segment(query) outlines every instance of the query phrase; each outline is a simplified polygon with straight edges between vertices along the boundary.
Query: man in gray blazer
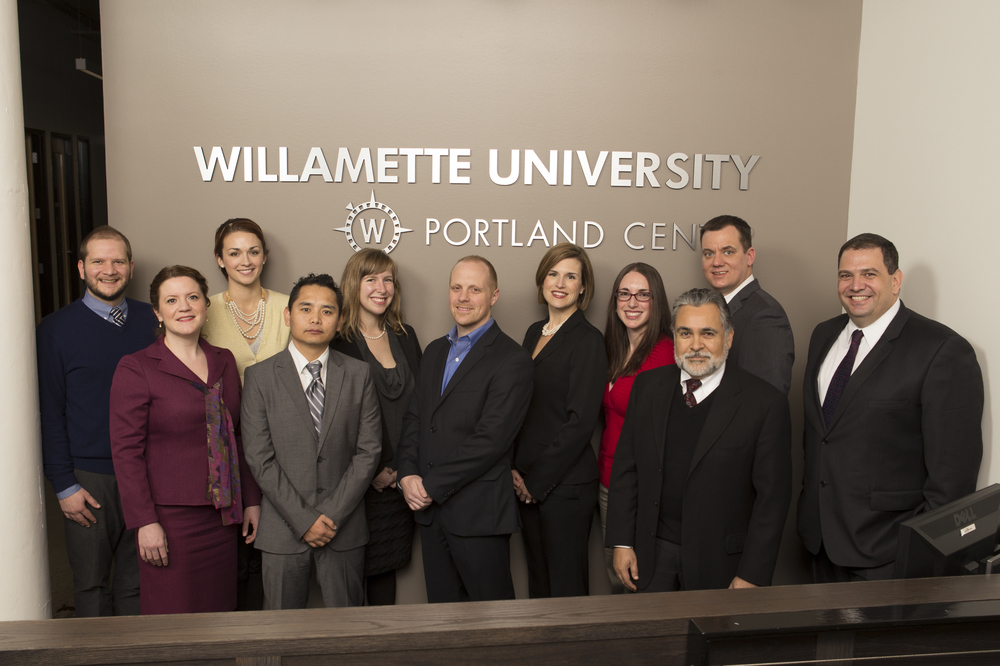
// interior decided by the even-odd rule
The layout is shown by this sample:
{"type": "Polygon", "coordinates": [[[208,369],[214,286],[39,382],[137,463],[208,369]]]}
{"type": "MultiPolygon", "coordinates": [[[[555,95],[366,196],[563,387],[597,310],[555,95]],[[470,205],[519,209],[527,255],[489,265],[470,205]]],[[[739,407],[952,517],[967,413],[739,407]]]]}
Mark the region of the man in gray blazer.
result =
{"type": "Polygon", "coordinates": [[[308,275],[293,287],[284,316],[292,334],[287,350],[246,369],[242,406],[242,432],[246,459],[264,495],[256,546],[262,553],[264,591],[270,609],[304,608],[308,598],[310,570],[314,562],[326,607],[353,606],[364,604],[363,576],[364,550],[368,535],[363,496],[375,472],[381,448],[381,428],[377,398],[367,364],[328,349],[340,317],[342,295],[330,275],[308,275]]]}
{"type": "Polygon", "coordinates": [[[703,272],[711,287],[722,294],[729,305],[735,329],[735,335],[729,354],[729,362],[756,375],[770,383],[787,395],[791,385],[791,372],[794,359],[794,344],[792,331],[787,317],[781,305],[762,288],[751,272],[755,258],[750,225],[740,218],[729,214],[713,218],[702,226],[701,233],[703,272]]]}

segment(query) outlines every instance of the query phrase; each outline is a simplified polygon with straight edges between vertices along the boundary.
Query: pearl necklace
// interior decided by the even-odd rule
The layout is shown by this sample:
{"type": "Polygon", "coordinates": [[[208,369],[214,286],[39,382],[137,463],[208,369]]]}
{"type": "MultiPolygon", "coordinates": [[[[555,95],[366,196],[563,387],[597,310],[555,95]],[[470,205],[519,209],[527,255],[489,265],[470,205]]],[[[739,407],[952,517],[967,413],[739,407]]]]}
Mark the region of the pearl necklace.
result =
{"type": "Polygon", "coordinates": [[[541,332],[543,336],[547,337],[551,336],[558,331],[565,321],[563,321],[553,327],[549,321],[543,327],[541,332]]]}
{"type": "Polygon", "coordinates": [[[248,315],[243,312],[229,296],[228,291],[224,294],[227,305],[229,311],[237,328],[245,339],[249,341],[254,341],[261,335],[263,330],[266,311],[266,304],[263,289],[261,297],[254,312],[248,315]],[[259,325],[258,331],[252,335],[247,334],[253,329],[259,325]],[[247,326],[246,331],[239,321],[243,321],[247,326]]]}
{"type": "Polygon", "coordinates": [[[361,333],[363,337],[369,340],[378,340],[382,338],[386,333],[387,329],[383,327],[382,332],[377,336],[369,336],[363,333],[361,333]]]}

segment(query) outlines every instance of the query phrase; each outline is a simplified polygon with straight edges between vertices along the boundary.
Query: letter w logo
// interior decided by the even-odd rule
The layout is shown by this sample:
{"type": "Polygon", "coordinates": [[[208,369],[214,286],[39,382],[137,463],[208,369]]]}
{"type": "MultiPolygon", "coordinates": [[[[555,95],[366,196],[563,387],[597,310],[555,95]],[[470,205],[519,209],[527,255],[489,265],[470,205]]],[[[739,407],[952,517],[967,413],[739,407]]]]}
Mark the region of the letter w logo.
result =
{"type": "Polygon", "coordinates": [[[374,234],[376,244],[377,243],[381,243],[381,239],[384,228],[385,218],[383,218],[379,221],[375,219],[371,219],[367,220],[367,226],[365,219],[359,217],[362,233],[366,243],[370,243],[372,235],[374,234]],[[376,227],[376,222],[379,222],[377,230],[376,227]]]}

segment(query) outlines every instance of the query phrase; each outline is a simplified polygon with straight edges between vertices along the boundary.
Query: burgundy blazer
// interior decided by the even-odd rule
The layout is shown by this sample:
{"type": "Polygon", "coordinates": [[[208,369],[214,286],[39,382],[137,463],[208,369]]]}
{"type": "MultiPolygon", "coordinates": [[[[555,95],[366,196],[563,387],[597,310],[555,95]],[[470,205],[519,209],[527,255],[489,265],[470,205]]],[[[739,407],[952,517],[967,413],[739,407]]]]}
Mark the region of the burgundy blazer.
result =
{"type": "MultiPolygon", "coordinates": [[[[113,380],[110,399],[110,427],[112,456],[127,527],[136,528],[158,521],[156,505],[211,505],[207,496],[208,466],[205,395],[189,382],[201,383],[200,379],[169,350],[162,337],[145,349],[122,358],[117,367],[113,380]]],[[[222,396],[234,422],[238,451],[243,507],[260,505],[261,493],[245,461],[240,434],[240,383],[235,359],[229,350],[212,346],[203,339],[199,342],[207,357],[209,386],[222,379],[222,396]]]]}

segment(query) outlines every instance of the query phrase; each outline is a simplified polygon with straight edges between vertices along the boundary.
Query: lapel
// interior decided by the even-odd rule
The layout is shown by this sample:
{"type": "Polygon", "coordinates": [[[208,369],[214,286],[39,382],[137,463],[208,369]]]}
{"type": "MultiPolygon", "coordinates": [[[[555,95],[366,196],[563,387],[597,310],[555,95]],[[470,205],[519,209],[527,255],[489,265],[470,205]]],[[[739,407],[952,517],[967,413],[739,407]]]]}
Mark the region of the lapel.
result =
{"type": "Polygon", "coordinates": [[[331,351],[328,357],[326,381],[324,386],[325,394],[323,417],[319,442],[319,448],[321,451],[329,436],[345,380],[345,373],[343,361],[338,352],[331,351]]]}
{"type": "Polygon", "coordinates": [[[652,395],[665,396],[665,403],[658,409],[654,408],[652,416],[651,431],[659,463],[661,469],[664,462],[667,429],[670,411],[675,397],[675,393],[680,387],[679,382],[680,372],[677,366],[671,365],[668,372],[661,373],[661,378],[652,395]]]}
{"type": "MultiPolygon", "coordinates": [[[[579,325],[584,315],[582,310],[577,309],[558,330],[534,359],[534,365],[537,366],[547,357],[557,350],[565,341],[567,336],[579,325]]],[[[529,344],[527,350],[529,354],[533,352],[534,348],[541,336],[541,332],[542,326],[538,326],[537,334],[532,336],[533,339],[527,341],[529,344]]]]}
{"type": "Polygon", "coordinates": [[[719,386],[712,394],[712,403],[699,439],[695,447],[688,473],[694,470],[698,463],[725,432],[739,408],[739,402],[737,397],[741,390],[737,367],[728,365],[719,386]]]}
{"type": "Polygon", "coordinates": [[[748,299],[752,294],[761,288],[760,285],[759,280],[755,278],[754,280],[738,293],[734,299],[729,304],[731,315],[735,315],[742,307],[744,301],[748,299]]]}
{"type": "MultiPolygon", "coordinates": [[[[157,369],[165,374],[177,377],[186,381],[191,381],[205,385],[200,378],[166,347],[164,338],[160,336],[146,351],[147,357],[158,360],[157,369]]],[[[211,346],[205,339],[200,339],[199,344],[206,356],[208,371],[208,379],[207,386],[211,387],[221,378],[224,368],[224,364],[219,357],[221,349],[211,346]]]]}
{"type": "Polygon", "coordinates": [[[899,336],[905,324],[909,318],[909,312],[901,302],[899,310],[875,346],[851,375],[831,420],[828,431],[833,429],[866,380],[883,361],[893,349],[895,341],[899,336]]]}
{"type": "Polygon", "coordinates": [[[817,384],[819,370],[829,351],[846,325],[849,317],[844,313],[832,321],[830,332],[827,336],[815,350],[810,347],[805,374],[806,384],[803,395],[804,409],[811,412],[813,419],[817,419],[817,423],[823,424],[822,403],[823,397],[819,395],[817,384]]]}
{"type": "MultiPolygon", "coordinates": [[[[315,440],[318,444],[318,440],[306,397],[293,360],[287,348],[275,356],[275,373],[303,422],[309,426],[307,429],[315,440]]],[[[324,416],[326,411],[324,406],[324,416]]]]}
{"type": "MultiPolygon", "coordinates": [[[[472,347],[443,391],[437,398],[434,408],[435,409],[447,398],[457,385],[472,369],[475,365],[487,355],[489,348],[500,334],[499,325],[494,321],[492,325],[472,347]]],[[[439,368],[435,369],[436,377],[438,382],[435,387],[439,386],[444,374],[444,363],[439,363],[439,368]]],[[[448,354],[448,347],[445,347],[445,354],[448,354]]]]}

